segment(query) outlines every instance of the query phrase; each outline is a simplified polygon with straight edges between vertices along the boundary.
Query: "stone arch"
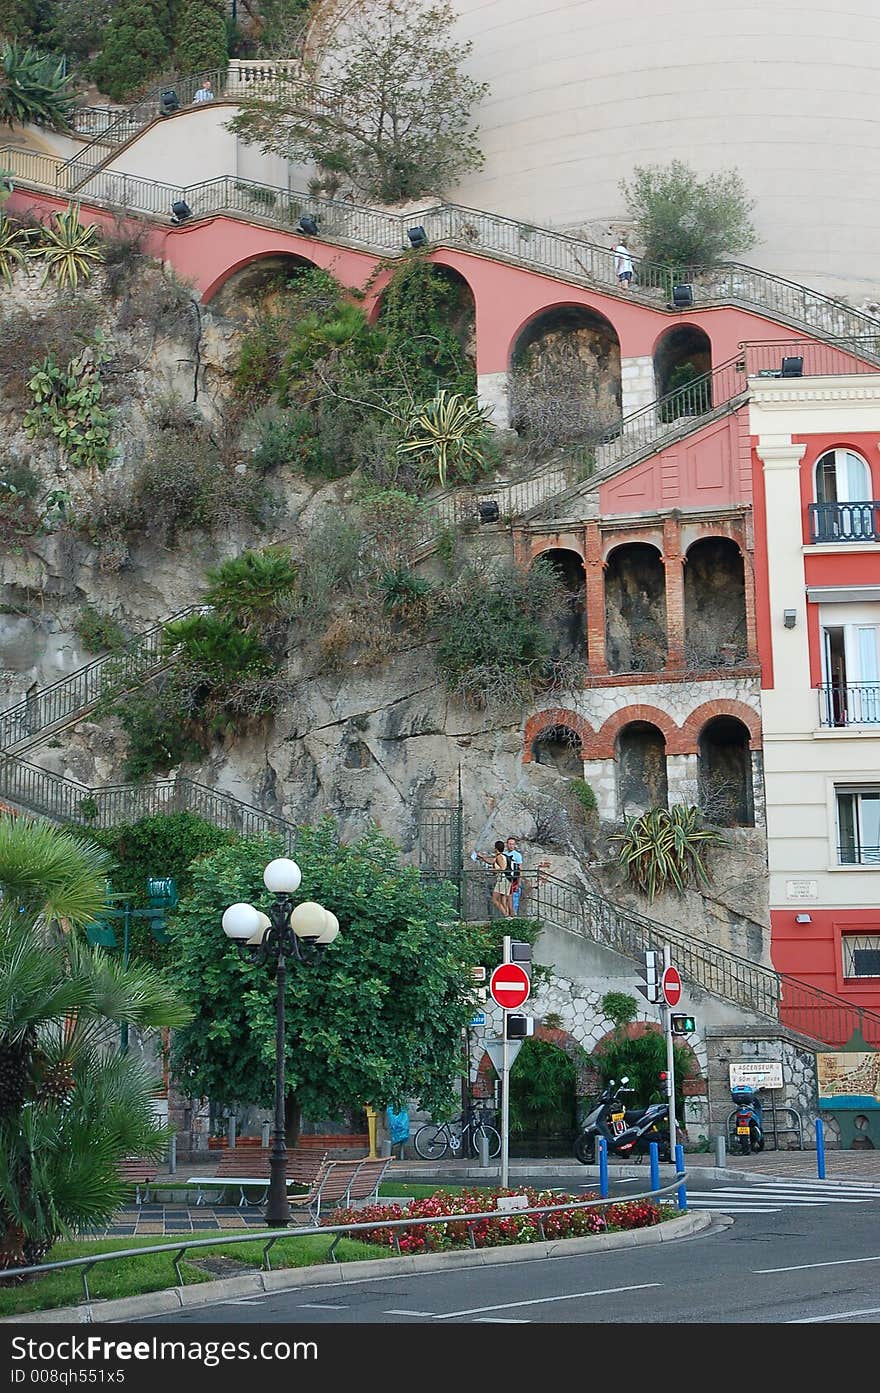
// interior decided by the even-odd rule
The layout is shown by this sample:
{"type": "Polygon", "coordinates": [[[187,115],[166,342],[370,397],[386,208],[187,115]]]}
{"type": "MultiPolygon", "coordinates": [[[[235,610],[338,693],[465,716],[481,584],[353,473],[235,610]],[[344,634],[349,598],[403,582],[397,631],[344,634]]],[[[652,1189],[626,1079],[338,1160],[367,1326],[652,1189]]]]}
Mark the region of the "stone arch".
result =
{"type": "Polygon", "coordinates": [[[552,567],[567,592],[568,604],[555,617],[551,658],[585,661],[587,648],[586,605],[586,575],[584,562],[580,553],[570,548],[550,546],[544,549],[534,559],[533,564],[539,560],[552,567]]]}
{"type": "Polygon", "coordinates": [[[685,323],[669,328],[658,337],[654,348],[653,359],[656,393],[658,398],[674,394],[661,411],[661,420],[672,421],[682,416],[700,414],[710,409],[713,403],[711,377],[698,381],[711,371],[712,361],[711,341],[705,331],[697,325],[685,323]]]}
{"type": "MultiPolygon", "coordinates": [[[[443,321],[458,342],[472,369],[476,372],[477,345],[476,334],[476,301],[473,287],[467,277],[456,267],[434,258],[424,263],[444,288],[443,321]]],[[[391,275],[384,281],[373,302],[368,316],[371,322],[381,324],[388,284],[397,268],[392,268],[391,275]]]]}
{"type": "Polygon", "coordinates": [[[728,716],[736,718],[745,726],[749,734],[749,749],[758,751],[762,745],[760,717],[756,711],[742,702],[730,699],[717,699],[702,704],[689,715],[681,727],[679,748],[675,752],[686,754],[698,754],[700,733],[705,725],[717,716],[728,716]]]}
{"type": "Polygon", "coordinates": [[[651,809],[668,807],[667,744],[664,734],[655,724],[644,721],[630,721],[620,728],[617,736],[615,756],[616,761],[619,811],[624,815],[640,814],[651,809]]]}
{"type": "Polygon", "coordinates": [[[708,535],[695,540],[687,550],[684,571],[684,628],[685,658],[688,668],[699,669],[733,666],[746,660],[748,653],[745,562],[740,546],[728,536],[708,535]]]}
{"type": "Polygon", "coordinates": [[[654,706],[639,703],[622,708],[607,719],[596,734],[594,742],[594,758],[613,758],[618,734],[623,727],[632,722],[643,722],[656,726],[662,733],[666,742],[667,755],[681,753],[680,731],[672,717],[666,712],[654,706]]]}
{"type": "Polygon", "coordinates": [[[535,762],[534,746],[543,733],[555,731],[560,728],[569,730],[574,734],[579,742],[582,758],[593,758],[593,748],[596,738],[593,729],[582,717],[571,711],[563,708],[552,708],[537,713],[528,719],[525,726],[522,762],[527,763],[535,762]]]}
{"type": "Polygon", "coordinates": [[[605,572],[605,609],[606,655],[609,673],[658,672],[667,665],[667,631],[665,570],[661,554],[657,547],[647,542],[635,541],[616,546],[609,554],[605,572]]]}
{"type": "Polygon", "coordinates": [[[215,284],[207,301],[213,313],[229,318],[250,320],[277,297],[291,278],[301,271],[317,269],[316,262],[300,254],[276,249],[247,257],[232,265],[222,279],[215,284]]]}
{"type": "Polygon", "coordinates": [[[616,328],[603,314],[585,304],[563,303],[544,307],[523,324],[510,347],[510,418],[513,429],[542,446],[577,445],[586,447],[600,438],[621,419],[622,385],[620,344],[616,328]]]}
{"type": "Polygon", "coordinates": [[[720,714],[708,721],[700,731],[698,768],[699,806],[710,822],[723,826],[753,826],[755,821],[750,737],[748,729],[737,717],[720,714]]]}

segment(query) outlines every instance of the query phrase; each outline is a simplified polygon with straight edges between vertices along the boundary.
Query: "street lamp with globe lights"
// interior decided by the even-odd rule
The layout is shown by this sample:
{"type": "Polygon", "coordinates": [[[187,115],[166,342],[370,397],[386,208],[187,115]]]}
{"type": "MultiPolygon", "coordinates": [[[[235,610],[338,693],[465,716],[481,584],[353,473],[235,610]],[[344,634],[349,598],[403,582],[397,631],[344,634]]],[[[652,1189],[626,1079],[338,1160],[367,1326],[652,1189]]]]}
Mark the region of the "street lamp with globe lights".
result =
{"type": "Polygon", "coordinates": [[[286,1179],[286,1136],[284,1064],[285,1050],[285,994],[288,956],[303,964],[316,960],[339,934],[337,917],[316,902],[306,901],[294,905],[293,897],[300,886],[302,877],[299,866],[293,860],[281,857],[271,861],[264,870],[263,879],[266,888],[274,897],[266,914],[249,903],[236,903],[227,908],[222,917],[223,930],[241,952],[260,962],[272,964],[276,974],[276,1055],[274,1129],[266,1220],[271,1227],[284,1227],[289,1221],[286,1179]]]}

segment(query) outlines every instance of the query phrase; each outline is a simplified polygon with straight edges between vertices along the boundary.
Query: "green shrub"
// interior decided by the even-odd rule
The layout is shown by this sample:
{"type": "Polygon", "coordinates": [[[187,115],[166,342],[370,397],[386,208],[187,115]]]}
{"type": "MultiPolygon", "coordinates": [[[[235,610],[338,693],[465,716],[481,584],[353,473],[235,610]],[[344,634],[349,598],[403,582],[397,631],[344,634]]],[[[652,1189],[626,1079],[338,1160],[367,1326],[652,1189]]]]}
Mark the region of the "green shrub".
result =
{"type": "Polygon", "coordinates": [[[62,131],[69,130],[74,101],[70,88],[72,77],[66,73],[63,62],[34,48],[13,41],[0,47],[0,125],[25,126],[31,124],[62,131]]]}
{"type": "Polygon", "coordinates": [[[266,489],[255,475],[235,475],[208,434],[206,426],[201,423],[185,431],[175,427],[155,432],[148,444],[147,451],[134,470],[125,531],[146,534],[165,545],[173,545],[180,534],[189,531],[212,532],[236,516],[256,523],[262,520],[267,503],[266,489]]]}
{"type": "Polygon", "coordinates": [[[536,1038],[524,1039],[516,1060],[516,1066],[510,1075],[510,1129],[513,1134],[574,1134],[576,1121],[576,1094],[577,1072],[573,1059],[556,1044],[536,1038]]]}
{"type": "Polygon", "coordinates": [[[73,294],[53,301],[36,314],[22,308],[0,318],[0,384],[5,404],[23,409],[32,404],[32,397],[27,384],[33,373],[33,365],[51,357],[56,362],[67,362],[72,355],[94,342],[100,311],[98,300],[82,294],[73,294]]]}
{"type": "Polygon", "coordinates": [[[479,708],[517,709],[532,696],[550,676],[554,618],[567,601],[563,586],[552,566],[540,559],[528,572],[514,566],[493,576],[471,567],[448,589],[441,613],[441,625],[436,657],[437,667],[449,691],[464,701],[479,708]]]}
{"type": "Polygon", "coordinates": [[[116,0],[99,55],[92,64],[92,75],[100,91],[119,103],[142,89],[166,68],[171,50],[172,26],[172,7],[169,0],[116,0]]]}
{"type": "Polygon", "coordinates": [[[175,66],[185,76],[226,69],[228,59],[226,17],[224,0],[179,0],[174,42],[175,66]]]}
{"type": "Polygon", "coordinates": [[[601,1000],[600,1007],[606,1018],[612,1021],[616,1028],[630,1023],[637,1017],[639,1007],[636,999],[627,993],[611,991],[605,994],[601,1000]]]}
{"type": "Polygon", "coordinates": [[[569,789],[585,813],[595,812],[597,808],[597,802],[595,793],[591,786],[584,779],[576,777],[569,780],[569,789]]]}
{"type": "MultiPolygon", "coordinates": [[[[617,1031],[609,1037],[593,1052],[590,1061],[599,1074],[603,1087],[612,1079],[619,1081],[624,1076],[628,1076],[634,1092],[632,1106],[664,1101],[666,1097],[665,1084],[661,1077],[667,1066],[666,1037],[660,1030],[652,1030],[631,1040],[617,1031]]],[[[694,1059],[689,1049],[678,1045],[673,1045],[676,1103],[676,1114],[679,1119],[683,1116],[683,1101],[682,1082],[694,1072],[694,1059]]]]}
{"type": "Polygon", "coordinates": [[[99,342],[68,362],[66,370],[62,369],[52,356],[47,357],[40,366],[33,369],[28,385],[34,403],[24,416],[23,425],[29,438],[49,433],[55,437],[59,447],[74,466],[100,471],[107,467],[113,456],[110,433],[114,415],[102,405],[104,386],[100,370],[108,356],[99,342]]]}
{"type": "Polygon", "coordinates": [[[83,607],[74,624],[74,631],[85,649],[89,652],[98,654],[117,650],[123,648],[129,640],[129,635],[113,616],[101,612],[88,602],[83,607]]]}
{"type": "Polygon", "coordinates": [[[710,847],[726,845],[726,840],[717,830],[703,826],[700,808],[689,805],[674,805],[669,809],[652,809],[636,817],[627,818],[623,833],[612,835],[611,840],[619,843],[618,864],[632,884],[652,901],[663,891],[673,888],[680,894],[692,883],[709,884],[706,858],[710,847]]]}
{"type": "Polygon", "coordinates": [[[208,585],[203,599],[220,613],[247,628],[262,628],[284,614],[297,582],[299,567],[292,559],[289,548],[276,544],[259,551],[246,551],[207,572],[208,585]]]}
{"type": "Polygon", "coordinates": [[[749,198],[741,175],[733,169],[717,173],[701,181],[694,170],[678,159],[664,166],[635,166],[631,180],[621,180],[621,188],[647,259],[671,268],[712,267],[725,257],[744,252],[754,245],[755,230],[750,217],[755,203],[749,198]]]}

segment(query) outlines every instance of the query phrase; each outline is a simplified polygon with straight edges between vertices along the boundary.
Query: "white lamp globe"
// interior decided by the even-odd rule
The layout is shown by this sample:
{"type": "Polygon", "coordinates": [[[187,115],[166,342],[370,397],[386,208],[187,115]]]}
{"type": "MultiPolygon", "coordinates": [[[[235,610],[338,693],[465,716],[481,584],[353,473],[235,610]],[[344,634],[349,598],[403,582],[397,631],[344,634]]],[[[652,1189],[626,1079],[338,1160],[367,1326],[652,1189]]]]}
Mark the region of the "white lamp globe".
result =
{"type": "Polygon", "coordinates": [[[334,941],[340,932],[338,918],[330,911],[325,910],[326,924],[324,931],[318,936],[317,943],[324,945],[328,945],[334,941]]]}
{"type": "Polygon", "coordinates": [[[227,908],[222,917],[222,926],[226,936],[235,941],[247,941],[261,926],[261,913],[248,903],[236,903],[227,908]]]}
{"type": "Polygon", "coordinates": [[[290,916],[289,922],[290,926],[298,937],[306,941],[318,941],[327,929],[327,912],[320,904],[310,901],[305,901],[295,907],[290,916]]]}
{"type": "Polygon", "coordinates": [[[247,940],[248,945],[259,946],[262,942],[266,932],[271,926],[271,921],[269,917],[261,911],[257,911],[258,917],[260,922],[257,930],[247,940]]]}
{"type": "Polygon", "coordinates": [[[270,862],[266,867],[263,874],[264,884],[271,893],[282,894],[294,894],[299,887],[302,877],[300,869],[296,862],[288,858],[277,858],[270,862]]]}

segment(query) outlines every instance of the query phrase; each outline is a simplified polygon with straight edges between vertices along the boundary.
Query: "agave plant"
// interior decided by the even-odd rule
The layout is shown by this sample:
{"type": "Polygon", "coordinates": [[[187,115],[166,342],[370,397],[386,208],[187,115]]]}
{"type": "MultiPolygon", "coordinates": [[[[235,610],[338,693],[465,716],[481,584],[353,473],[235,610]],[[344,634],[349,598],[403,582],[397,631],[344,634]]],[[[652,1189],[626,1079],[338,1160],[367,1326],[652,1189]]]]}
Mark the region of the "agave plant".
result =
{"type": "Polygon", "coordinates": [[[104,260],[97,227],[80,223],[77,205],[70,204],[64,212],[56,213],[50,223],[41,226],[36,244],[30,250],[30,255],[44,260],[46,268],[41,285],[45,285],[50,277],[56,280],[59,288],[76,289],[80,282],[89,279],[95,266],[104,260]]]}
{"type": "Polygon", "coordinates": [[[74,99],[69,90],[72,78],[65,74],[63,61],[14,41],[0,47],[0,124],[25,126],[29,124],[60,130],[70,130],[74,99]]]}
{"type": "Polygon", "coordinates": [[[7,284],[11,284],[13,271],[16,266],[26,265],[28,258],[28,247],[30,239],[30,230],[18,227],[6,216],[0,213],[0,276],[7,284]]]}
{"type": "Polygon", "coordinates": [[[450,467],[460,477],[468,478],[482,462],[485,437],[490,428],[488,408],[481,407],[475,398],[440,389],[434,399],[424,404],[412,418],[407,428],[406,438],[397,448],[398,454],[412,454],[436,468],[441,488],[445,486],[450,467]]]}
{"type": "Polygon", "coordinates": [[[708,884],[709,878],[706,866],[706,856],[711,845],[726,845],[726,840],[716,829],[703,826],[700,810],[692,805],[674,805],[670,810],[656,808],[626,820],[624,831],[613,835],[610,840],[619,842],[618,862],[631,882],[652,901],[666,889],[673,888],[680,894],[692,883],[708,884]]]}

